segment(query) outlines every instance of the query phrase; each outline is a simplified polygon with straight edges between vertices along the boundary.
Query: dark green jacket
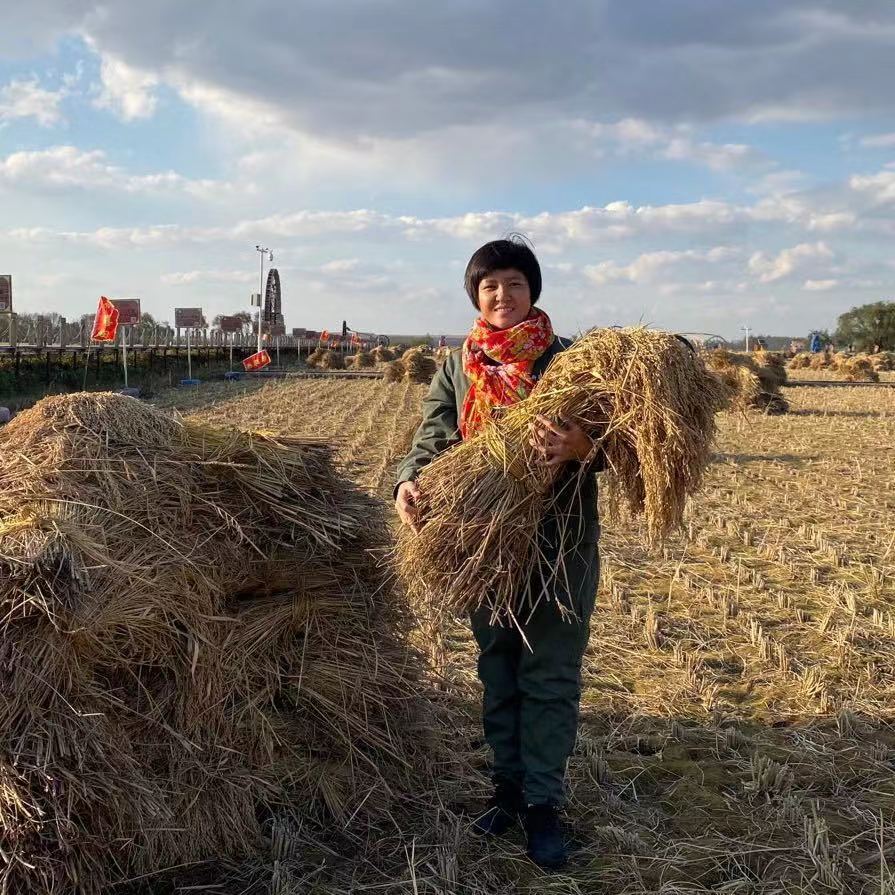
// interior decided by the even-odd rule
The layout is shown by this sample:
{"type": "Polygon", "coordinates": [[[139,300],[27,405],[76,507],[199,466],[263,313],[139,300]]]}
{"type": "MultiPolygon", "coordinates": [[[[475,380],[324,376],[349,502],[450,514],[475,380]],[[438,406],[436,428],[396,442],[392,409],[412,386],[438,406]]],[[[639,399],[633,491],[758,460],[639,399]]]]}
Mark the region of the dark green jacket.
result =
{"type": "MultiPolygon", "coordinates": [[[[458,423],[470,382],[462,368],[461,349],[452,352],[435,376],[423,404],[423,419],[414,437],[410,451],[397,468],[397,485],[416,478],[423,467],[440,454],[461,440],[458,423]]],[[[581,533],[576,543],[596,543],[599,533],[597,514],[597,487],[594,472],[601,468],[598,460],[577,487],[577,465],[562,473],[555,487],[558,513],[542,522],[542,533],[550,541],[554,540],[554,528],[561,516],[568,529],[581,533]]],[[[540,378],[554,357],[570,345],[570,341],[557,337],[554,342],[536,362],[533,369],[534,378],[540,378]]]]}

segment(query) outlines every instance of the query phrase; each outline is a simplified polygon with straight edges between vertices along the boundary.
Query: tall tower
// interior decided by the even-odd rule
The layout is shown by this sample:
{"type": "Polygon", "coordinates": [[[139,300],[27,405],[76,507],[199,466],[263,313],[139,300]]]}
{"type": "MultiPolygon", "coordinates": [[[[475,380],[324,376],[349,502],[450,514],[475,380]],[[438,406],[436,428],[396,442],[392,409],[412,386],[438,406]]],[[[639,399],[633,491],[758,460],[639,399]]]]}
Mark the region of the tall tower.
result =
{"type": "Polygon", "coordinates": [[[265,293],[263,313],[263,321],[270,325],[284,325],[284,320],[281,305],[282,299],[280,277],[276,268],[271,268],[268,274],[265,293]]]}

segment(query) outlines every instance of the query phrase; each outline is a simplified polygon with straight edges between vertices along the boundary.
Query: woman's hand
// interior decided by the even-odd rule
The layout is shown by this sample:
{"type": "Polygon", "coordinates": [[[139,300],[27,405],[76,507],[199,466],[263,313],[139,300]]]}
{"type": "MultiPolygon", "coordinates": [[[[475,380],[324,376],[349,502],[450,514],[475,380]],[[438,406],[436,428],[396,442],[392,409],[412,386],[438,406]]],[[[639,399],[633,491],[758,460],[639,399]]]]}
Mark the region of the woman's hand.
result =
{"type": "Polygon", "coordinates": [[[528,442],[542,458],[547,466],[556,466],[572,460],[582,462],[588,458],[592,451],[594,444],[591,439],[577,423],[567,419],[558,424],[539,414],[531,425],[531,436],[528,442]]]}
{"type": "Polygon", "coordinates": [[[395,502],[396,509],[402,523],[411,527],[414,531],[418,530],[420,521],[418,501],[420,493],[417,484],[411,481],[406,481],[399,485],[395,502]]]}

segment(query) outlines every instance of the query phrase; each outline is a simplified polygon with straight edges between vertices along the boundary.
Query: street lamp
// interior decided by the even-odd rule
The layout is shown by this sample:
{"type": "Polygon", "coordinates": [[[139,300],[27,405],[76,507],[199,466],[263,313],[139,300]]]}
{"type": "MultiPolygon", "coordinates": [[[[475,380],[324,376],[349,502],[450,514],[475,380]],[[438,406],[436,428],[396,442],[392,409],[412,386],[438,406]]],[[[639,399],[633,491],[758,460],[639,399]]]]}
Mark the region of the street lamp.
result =
{"type": "MultiPolygon", "coordinates": [[[[259,291],[260,301],[263,302],[264,290],[264,260],[266,254],[272,264],[273,259],[273,254],[270,249],[259,244],[256,244],[256,250],[260,256],[260,284],[259,291]]],[[[257,350],[259,354],[262,349],[262,329],[261,325],[262,307],[259,303],[257,319],[257,350]]]]}
{"type": "Polygon", "coordinates": [[[744,325],[739,328],[745,333],[745,350],[748,354],[749,350],[749,337],[751,329],[748,325],[744,325]]]}

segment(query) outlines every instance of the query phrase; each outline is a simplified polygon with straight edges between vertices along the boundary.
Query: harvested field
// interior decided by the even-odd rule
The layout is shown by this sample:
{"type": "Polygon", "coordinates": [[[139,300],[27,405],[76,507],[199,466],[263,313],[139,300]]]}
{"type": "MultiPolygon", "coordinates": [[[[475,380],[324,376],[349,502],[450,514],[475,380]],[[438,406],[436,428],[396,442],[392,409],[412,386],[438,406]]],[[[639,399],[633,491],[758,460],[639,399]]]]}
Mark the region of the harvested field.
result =
{"type": "MultiPolygon", "coordinates": [[[[433,787],[392,831],[342,863],[337,860],[294,891],[416,893],[580,893],[694,895],[723,892],[870,895],[895,891],[895,647],[895,390],[867,387],[783,389],[792,409],[787,416],[722,413],[716,459],[709,469],[705,489],[688,511],[684,530],[657,555],[647,554],[635,528],[604,525],[602,582],[584,676],[580,741],[570,767],[571,799],[567,817],[581,849],[565,872],[544,876],[525,860],[520,834],[492,844],[471,837],[467,823],[487,793],[486,750],[481,740],[474,649],[464,625],[446,632],[439,646],[445,665],[444,699],[452,714],[451,742],[474,769],[464,776],[435,767],[433,787]]],[[[393,466],[406,448],[425,387],[406,383],[314,381],[231,388],[204,406],[202,392],[191,393],[185,408],[203,418],[334,438],[358,481],[388,500],[393,466]]],[[[309,863],[297,860],[276,865],[294,881],[305,880],[309,863]]]]}

